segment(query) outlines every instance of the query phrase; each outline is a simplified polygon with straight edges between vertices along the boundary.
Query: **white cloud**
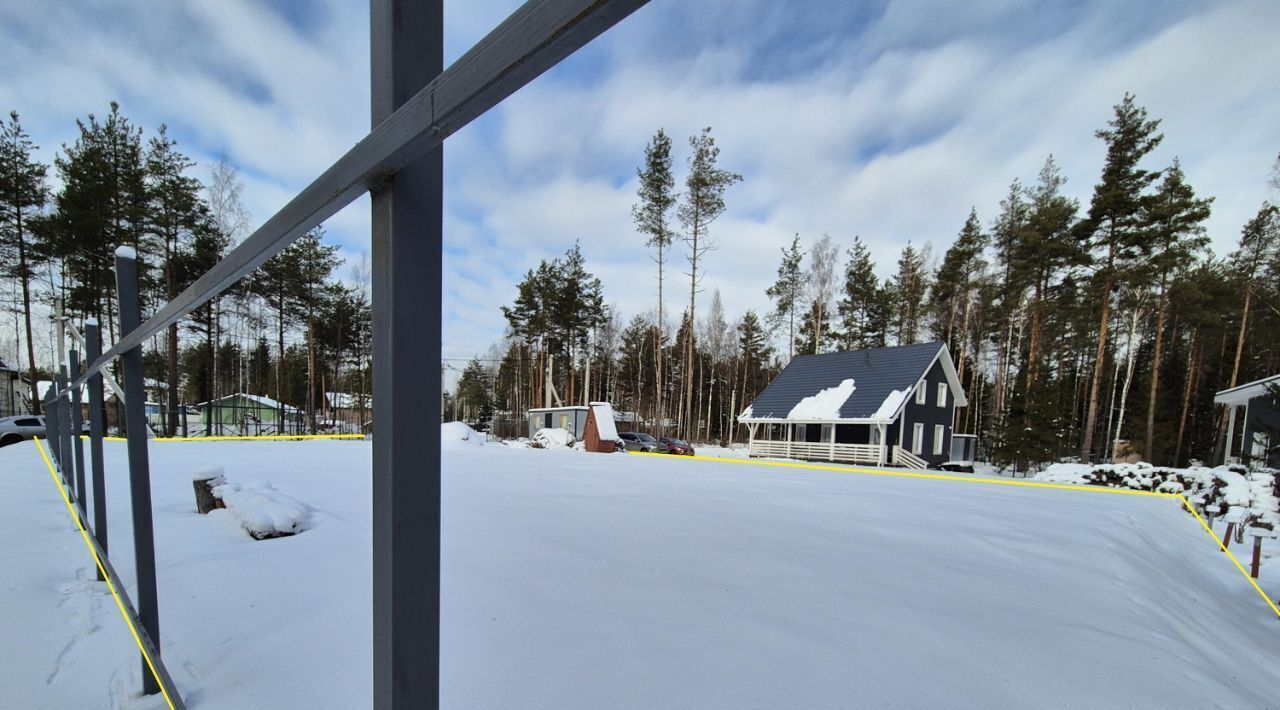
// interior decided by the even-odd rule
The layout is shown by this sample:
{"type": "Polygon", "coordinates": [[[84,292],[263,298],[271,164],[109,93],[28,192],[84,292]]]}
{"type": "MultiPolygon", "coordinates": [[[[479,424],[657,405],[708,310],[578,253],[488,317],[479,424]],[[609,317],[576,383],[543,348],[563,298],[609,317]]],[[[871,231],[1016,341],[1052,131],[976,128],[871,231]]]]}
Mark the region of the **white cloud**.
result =
{"type": "MultiPolygon", "coordinates": [[[[448,141],[443,296],[446,353],[455,356],[484,351],[504,330],[499,306],[508,303],[523,272],[581,240],[586,257],[625,317],[653,308],[656,270],[630,219],[635,169],[649,136],[661,125],[674,137],[680,176],[689,134],[713,125],[724,166],[746,176],[728,195],[729,210],[712,228],[721,248],[706,257],[706,295],[719,288],[731,317],[749,308],[768,310],[764,289],[773,280],[780,248],[798,231],[808,241],[827,231],[844,247],[861,234],[887,274],[906,240],[945,250],[973,205],[988,223],[1012,178],[1032,179],[1047,153],[1054,154],[1084,205],[1100,169],[1104,148],[1094,136],[1126,90],[1136,93],[1167,136],[1148,164],[1159,168],[1177,155],[1198,192],[1218,198],[1209,228],[1217,252],[1226,253],[1265,194],[1265,180],[1278,146],[1271,118],[1280,114],[1280,94],[1273,85],[1280,60],[1272,29],[1280,24],[1280,5],[1263,1],[1158,7],[1108,3],[1034,6],[1000,0],[975,4],[889,2],[884,8],[838,3],[786,7],[762,0],[680,3],[658,0],[448,141]]],[[[251,0],[132,5],[118,23],[103,22],[92,9],[61,3],[0,8],[0,61],[25,67],[0,84],[0,101],[21,110],[46,159],[74,133],[72,120],[120,98],[128,115],[149,130],[162,121],[202,163],[223,147],[243,169],[249,206],[260,223],[363,135],[368,127],[367,6],[329,0],[320,26],[303,33],[251,0]]],[[[517,0],[447,3],[447,56],[455,58],[518,5],[517,0]]],[[[352,256],[368,248],[368,203],[363,199],[329,221],[329,234],[352,256]]],[[[668,309],[676,315],[688,297],[679,248],[669,264],[668,309]]]]}

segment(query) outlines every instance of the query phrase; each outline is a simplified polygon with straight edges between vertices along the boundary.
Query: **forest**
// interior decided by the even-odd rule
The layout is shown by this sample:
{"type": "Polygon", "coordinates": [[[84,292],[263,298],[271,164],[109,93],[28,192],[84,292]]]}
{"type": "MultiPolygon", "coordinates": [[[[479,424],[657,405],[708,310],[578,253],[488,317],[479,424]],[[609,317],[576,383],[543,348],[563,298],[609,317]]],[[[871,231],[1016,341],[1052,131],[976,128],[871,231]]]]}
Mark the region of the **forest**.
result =
{"type": "MultiPolygon", "coordinates": [[[[97,318],[105,346],[115,342],[117,325],[113,257],[117,247],[132,246],[138,254],[144,316],[176,296],[248,234],[251,219],[242,202],[243,183],[225,154],[209,167],[207,180],[192,177],[195,166],[161,125],[149,138],[112,103],[104,119],[91,114],[75,122],[74,140],[63,144],[51,167],[31,159],[34,147],[14,110],[0,133],[0,308],[12,316],[12,338],[0,338],[0,343],[22,344],[10,356],[24,374],[33,411],[41,410],[34,383],[52,378],[53,357],[37,358],[37,342],[47,354],[56,351],[55,329],[47,319],[59,300],[70,323],[97,318]]],[[[298,240],[251,275],[168,329],[143,349],[146,378],[161,384],[162,435],[178,432],[180,405],[194,405],[237,393],[264,395],[310,412],[310,429],[325,419],[326,390],[365,395],[370,391],[371,330],[370,269],[366,258],[351,266],[345,279],[337,278],[343,265],[334,246],[325,244],[322,228],[298,240]]]]}
{"type": "MultiPolygon", "coordinates": [[[[502,312],[507,328],[499,341],[461,367],[456,387],[445,395],[444,413],[507,436],[525,435],[522,412],[548,401],[548,382],[565,404],[608,399],[626,419],[625,426],[707,443],[743,440],[736,417],[791,358],[803,354],[945,341],[969,398],[955,430],[978,435],[982,452],[995,463],[1024,470],[1060,459],[1101,460],[1135,453],[1156,464],[1179,465],[1220,456],[1227,428],[1213,392],[1280,372],[1280,208],[1266,201],[1240,229],[1230,254],[1215,255],[1205,228],[1214,197],[1197,193],[1178,161],[1154,165],[1149,154],[1164,141],[1159,121],[1128,94],[1096,134],[1107,150],[1087,204],[1065,195],[1065,179],[1052,155],[1011,182],[1002,201],[955,215],[956,234],[902,247],[895,264],[877,264],[861,236],[797,235],[780,245],[776,282],[758,284],[771,308],[733,314],[717,290],[704,290],[707,252],[733,246],[733,235],[714,228],[742,177],[724,167],[710,127],[689,137],[678,181],[672,139],[659,128],[638,157],[632,234],[600,235],[627,249],[658,278],[652,309],[627,315],[609,304],[579,245],[529,268],[502,312]]],[[[226,155],[203,168],[205,179],[162,125],[146,136],[113,103],[105,116],[78,119],[51,165],[40,164],[16,111],[0,131],[0,347],[32,383],[51,376],[54,335],[47,316],[59,300],[71,322],[97,317],[108,345],[116,336],[112,253],[123,244],[138,249],[148,312],[175,296],[248,234],[251,219],[242,202],[243,183],[226,155]]],[[[179,407],[240,392],[267,396],[307,411],[312,430],[327,417],[324,392],[371,392],[371,277],[368,259],[345,265],[318,228],[145,347],[147,377],[164,383],[164,433],[177,432],[179,407]]],[[[1280,195],[1280,157],[1264,190],[1280,195]]]]}
{"type": "MultiPolygon", "coordinates": [[[[1104,460],[1133,454],[1161,466],[1220,459],[1227,430],[1226,416],[1213,405],[1214,392],[1280,372],[1280,210],[1269,200],[1241,227],[1235,249],[1223,259],[1213,254],[1205,227],[1214,199],[1197,193],[1176,158],[1168,165],[1152,165],[1148,156],[1164,139],[1158,120],[1127,93],[1097,135],[1107,153],[1087,205],[1064,195],[1065,178],[1050,154],[1030,181],[1015,178],[985,221],[976,208],[956,218],[957,232],[940,256],[928,245],[905,244],[895,265],[882,271],[858,235],[842,243],[826,234],[807,241],[798,235],[782,247],[776,282],[761,285],[773,309],[729,318],[717,290],[704,307],[699,300],[702,256],[715,245],[709,226],[726,208],[725,193],[741,177],[718,166],[719,152],[708,129],[690,139],[682,190],[676,191],[671,139],[659,129],[643,152],[632,218],[657,270],[658,295],[653,311],[626,317],[604,303],[601,282],[588,272],[578,247],[527,272],[512,305],[502,308],[510,328],[505,339],[467,365],[457,392],[460,417],[519,425],[519,413],[545,403],[548,361],[555,390],[567,404],[608,399],[638,428],[702,442],[741,441],[745,435],[735,418],[794,355],[939,341],[947,345],[971,404],[958,412],[957,432],[978,434],[981,451],[997,464],[1025,471],[1055,460],[1104,460]],[[680,304],[677,317],[669,318],[664,294],[674,265],[680,304]]],[[[1279,157],[1264,189],[1280,194],[1279,157]]]]}

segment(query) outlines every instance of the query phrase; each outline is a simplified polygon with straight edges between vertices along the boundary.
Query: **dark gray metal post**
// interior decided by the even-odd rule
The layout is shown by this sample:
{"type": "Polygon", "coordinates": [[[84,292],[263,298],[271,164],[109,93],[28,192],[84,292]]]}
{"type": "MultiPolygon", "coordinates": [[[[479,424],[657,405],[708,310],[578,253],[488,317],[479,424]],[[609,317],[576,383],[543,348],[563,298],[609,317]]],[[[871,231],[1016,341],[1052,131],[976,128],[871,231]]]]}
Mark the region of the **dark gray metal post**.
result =
{"type": "MultiPolygon", "coordinates": [[[[90,454],[92,469],[91,479],[93,494],[93,532],[104,557],[108,550],[108,527],[105,494],[105,473],[103,457],[104,416],[103,389],[103,378],[101,372],[96,372],[87,381],[89,402],[90,438],[90,454]]],[[[99,326],[96,320],[90,320],[85,323],[86,354],[89,362],[95,361],[101,354],[99,326]]],[[[98,569],[98,581],[104,581],[102,570],[98,569]]]]}
{"type": "MultiPolygon", "coordinates": [[[[373,441],[373,577],[374,707],[378,710],[434,709],[439,707],[440,436],[437,385],[434,378],[413,375],[426,363],[439,362],[441,350],[440,291],[441,276],[443,165],[440,145],[395,173],[382,188],[372,192],[374,347],[374,420],[378,425],[373,441]]],[[[372,125],[376,127],[443,70],[442,0],[371,0],[372,125]]]]}
{"type": "Polygon", "coordinates": [[[57,384],[56,380],[50,384],[49,397],[45,406],[45,415],[47,435],[51,454],[62,476],[62,481],[66,484],[66,476],[63,470],[63,461],[61,453],[62,440],[60,423],[61,417],[58,405],[59,401],[57,384]]]}
{"type": "MultiPolygon", "coordinates": [[[[71,387],[69,401],[71,438],[74,461],[76,495],[83,509],[86,505],[87,497],[84,448],[81,436],[83,428],[83,420],[81,396],[81,391],[79,387],[71,387]]],[[[69,353],[69,362],[72,381],[79,376],[80,368],[79,352],[73,348],[69,353]]]]}
{"type": "MultiPolygon", "coordinates": [[[[150,489],[144,381],[141,345],[122,353],[121,360],[124,382],[127,435],[139,616],[158,653],[161,646],[158,618],[153,522],[150,489]]],[[[115,257],[120,332],[127,335],[141,324],[136,254],[132,249],[120,248],[115,257]]],[[[161,689],[148,669],[144,656],[142,673],[145,694],[156,694],[161,689]]]]}
{"type": "Polygon", "coordinates": [[[69,393],[67,389],[67,368],[65,362],[60,368],[58,377],[59,389],[59,426],[62,464],[64,479],[71,493],[72,497],[78,499],[79,493],[74,486],[75,479],[74,460],[71,438],[71,411],[69,393]]]}

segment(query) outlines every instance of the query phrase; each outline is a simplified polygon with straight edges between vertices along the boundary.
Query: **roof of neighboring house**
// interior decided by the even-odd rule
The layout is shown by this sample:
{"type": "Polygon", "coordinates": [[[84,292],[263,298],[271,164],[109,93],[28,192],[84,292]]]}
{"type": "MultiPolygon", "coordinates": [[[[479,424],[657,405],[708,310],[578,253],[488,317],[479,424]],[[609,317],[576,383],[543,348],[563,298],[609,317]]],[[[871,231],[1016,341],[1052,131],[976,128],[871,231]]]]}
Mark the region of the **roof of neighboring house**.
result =
{"type": "Polygon", "coordinates": [[[372,400],[371,395],[366,394],[364,395],[340,392],[325,392],[324,395],[328,407],[342,409],[356,409],[360,407],[362,399],[364,408],[370,408],[372,400]]]}
{"type": "Polygon", "coordinates": [[[1215,394],[1214,403],[1242,406],[1248,403],[1251,399],[1268,394],[1270,386],[1280,387],[1280,373],[1269,377],[1240,385],[1236,387],[1220,391],[1215,394]]]}
{"type": "Polygon", "coordinates": [[[800,356],[795,357],[742,414],[741,420],[835,421],[846,420],[889,422],[895,420],[912,391],[937,360],[943,362],[956,405],[963,406],[967,403],[944,344],[939,342],[800,356]]]}
{"type": "Polygon", "coordinates": [[[283,404],[269,397],[258,395],[254,395],[243,393],[236,393],[234,394],[225,396],[209,402],[203,402],[194,406],[199,407],[203,407],[210,404],[217,404],[237,397],[249,400],[269,409],[283,409],[283,411],[290,413],[294,413],[302,411],[287,404],[283,404]]]}

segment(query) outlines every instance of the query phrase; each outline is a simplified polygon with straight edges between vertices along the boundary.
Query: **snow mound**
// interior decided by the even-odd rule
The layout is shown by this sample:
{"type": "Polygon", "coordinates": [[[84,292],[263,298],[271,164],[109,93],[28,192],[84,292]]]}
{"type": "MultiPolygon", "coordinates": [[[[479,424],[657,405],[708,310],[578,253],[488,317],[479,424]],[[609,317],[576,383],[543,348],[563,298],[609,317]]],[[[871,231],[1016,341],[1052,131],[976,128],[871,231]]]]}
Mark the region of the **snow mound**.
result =
{"type": "Polygon", "coordinates": [[[544,428],[538,430],[532,438],[531,446],[534,448],[553,449],[562,449],[571,448],[575,440],[572,434],[565,429],[555,428],[544,428]]]}
{"type": "Polygon", "coordinates": [[[251,482],[246,484],[224,483],[211,488],[213,495],[221,499],[229,512],[250,535],[258,540],[296,534],[305,530],[310,526],[312,509],[306,504],[276,490],[269,482],[251,482]]]}
{"type": "Polygon", "coordinates": [[[442,448],[446,448],[462,446],[479,446],[484,445],[485,441],[484,435],[474,430],[465,423],[456,421],[441,423],[441,442],[442,448]]]}
{"type": "Polygon", "coordinates": [[[872,415],[871,419],[880,420],[889,420],[893,418],[896,413],[911,393],[913,389],[896,390],[889,393],[876,412],[872,415]]]}
{"type": "Polygon", "coordinates": [[[797,403],[788,414],[787,419],[839,419],[839,410],[855,390],[854,379],[845,379],[837,386],[824,389],[813,395],[804,398],[797,403]]]}

